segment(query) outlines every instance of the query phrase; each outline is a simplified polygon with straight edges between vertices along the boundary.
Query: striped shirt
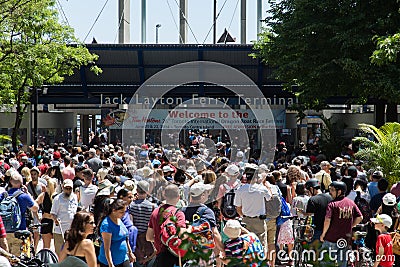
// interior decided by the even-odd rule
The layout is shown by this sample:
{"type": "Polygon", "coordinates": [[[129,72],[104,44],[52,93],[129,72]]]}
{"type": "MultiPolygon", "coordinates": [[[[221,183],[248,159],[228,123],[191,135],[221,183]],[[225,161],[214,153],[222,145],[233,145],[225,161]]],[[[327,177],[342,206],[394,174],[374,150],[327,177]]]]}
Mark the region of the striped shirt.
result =
{"type": "Polygon", "coordinates": [[[239,237],[235,239],[229,239],[224,243],[225,251],[226,258],[231,258],[242,259],[244,251],[244,242],[242,238],[240,237],[239,237]]]}
{"type": "Polygon", "coordinates": [[[0,219],[0,238],[6,238],[7,234],[6,236],[6,232],[1,216],[0,219]]]}
{"type": "Polygon", "coordinates": [[[153,211],[156,207],[157,206],[146,199],[145,200],[141,199],[139,199],[132,202],[129,207],[129,213],[132,215],[133,219],[133,225],[137,227],[139,235],[141,233],[145,233],[147,230],[151,215],[153,211]]]}

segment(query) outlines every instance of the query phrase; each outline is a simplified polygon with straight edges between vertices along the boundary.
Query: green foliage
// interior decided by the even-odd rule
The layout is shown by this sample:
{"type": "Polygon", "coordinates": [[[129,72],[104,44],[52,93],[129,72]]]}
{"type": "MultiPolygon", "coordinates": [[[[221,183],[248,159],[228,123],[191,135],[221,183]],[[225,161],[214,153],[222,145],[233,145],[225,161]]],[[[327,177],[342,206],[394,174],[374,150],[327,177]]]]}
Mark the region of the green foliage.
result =
{"type": "Polygon", "coordinates": [[[377,38],[377,50],[374,51],[372,56],[371,57],[371,61],[376,64],[381,66],[382,65],[391,63],[397,61],[397,56],[400,49],[400,33],[397,33],[391,36],[377,38]]]}
{"type": "MultiPolygon", "coordinates": [[[[32,91],[28,88],[39,88],[46,84],[52,84],[61,83],[66,75],[72,75],[74,71],[82,66],[90,64],[93,72],[97,74],[102,71],[93,64],[98,56],[90,53],[74,36],[73,29],[60,23],[54,0],[2,0],[0,6],[0,105],[16,106],[17,112],[14,128],[17,132],[27,107],[30,103],[32,91]]],[[[17,135],[13,133],[13,144],[17,135]]]]}
{"type": "Polygon", "coordinates": [[[330,0],[325,1],[313,0],[290,0],[274,1],[269,1],[271,16],[266,19],[267,26],[254,46],[255,52],[253,56],[258,57],[274,69],[273,77],[285,82],[284,89],[298,95],[301,104],[295,108],[300,111],[308,109],[322,110],[326,105],[326,100],[331,97],[340,96],[349,98],[351,103],[365,103],[367,99],[373,97],[395,103],[400,100],[399,81],[400,71],[399,64],[384,65],[380,66],[371,64],[370,58],[376,47],[374,37],[397,33],[400,26],[399,4],[397,0],[380,0],[368,1],[346,0],[342,1],[330,0]]]}
{"type": "Polygon", "coordinates": [[[356,153],[356,157],[366,160],[371,168],[380,168],[391,185],[397,182],[400,176],[400,123],[387,123],[379,128],[372,125],[364,124],[360,124],[360,128],[367,137],[358,137],[354,138],[354,142],[359,142],[361,146],[360,150],[356,153]]]}
{"type": "Polygon", "coordinates": [[[12,140],[12,138],[8,135],[6,135],[0,134],[0,153],[3,153],[5,146],[5,144],[9,144],[12,140]]]}

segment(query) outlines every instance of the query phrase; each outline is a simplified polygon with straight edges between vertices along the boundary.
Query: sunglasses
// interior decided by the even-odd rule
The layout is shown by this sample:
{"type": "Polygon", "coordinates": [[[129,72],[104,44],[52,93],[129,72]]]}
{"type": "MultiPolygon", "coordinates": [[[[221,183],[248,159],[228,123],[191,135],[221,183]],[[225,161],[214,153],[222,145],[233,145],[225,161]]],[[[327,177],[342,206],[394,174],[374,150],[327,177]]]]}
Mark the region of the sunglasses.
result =
{"type": "Polygon", "coordinates": [[[88,223],[88,224],[95,225],[95,221],[91,221],[89,222],[88,223]]]}

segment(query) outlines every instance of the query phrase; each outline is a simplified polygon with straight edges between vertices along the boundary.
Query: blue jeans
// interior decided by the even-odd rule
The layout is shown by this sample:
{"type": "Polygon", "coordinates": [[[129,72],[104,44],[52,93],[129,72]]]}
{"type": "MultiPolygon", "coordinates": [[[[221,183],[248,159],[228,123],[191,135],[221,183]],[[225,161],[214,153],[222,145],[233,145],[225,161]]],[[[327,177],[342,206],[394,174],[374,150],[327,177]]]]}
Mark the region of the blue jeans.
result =
{"type": "Polygon", "coordinates": [[[314,230],[314,234],[313,237],[312,242],[316,240],[319,240],[322,233],[322,230],[314,230]]]}
{"type": "Polygon", "coordinates": [[[321,253],[320,257],[324,257],[321,261],[322,266],[332,266],[333,262],[337,261],[338,265],[338,267],[347,267],[347,262],[348,254],[347,256],[348,247],[346,246],[343,248],[339,248],[337,244],[337,243],[330,242],[328,241],[324,241],[323,245],[322,243],[321,253]]]}

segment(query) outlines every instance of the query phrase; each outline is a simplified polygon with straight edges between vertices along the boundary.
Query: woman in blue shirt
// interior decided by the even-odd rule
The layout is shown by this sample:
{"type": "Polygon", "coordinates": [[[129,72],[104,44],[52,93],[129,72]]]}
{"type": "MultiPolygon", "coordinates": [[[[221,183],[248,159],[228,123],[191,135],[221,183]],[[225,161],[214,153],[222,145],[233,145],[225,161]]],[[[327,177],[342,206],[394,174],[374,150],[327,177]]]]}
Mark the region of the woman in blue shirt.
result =
{"type": "Polygon", "coordinates": [[[135,261],[135,257],[130,247],[128,240],[128,231],[121,219],[125,214],[126,206],[126,202],[120,199],[116,199],[110,206],[107,216],[101,221],[99,230],[102,240],[99,257],[98,258],[101,267],[129,267],[131,262],[135,261]]]}
{"type": "Polygon", "coordinates": [[[130,246],[133,252],[135,252],[136,246],[136,242],[138,233],[138,229],[134,226],[130,216],[128,207],[134,198],[134,194],[132,193],[137,193],[127,190],[129,189],[123,188],[119,190],[117,195],[117,199],[121,199],[125,201],[127,207],[125,211],[125,215],[121,219],[124,224],[128,230],[129,236],[129,240],[130,246]]]}

